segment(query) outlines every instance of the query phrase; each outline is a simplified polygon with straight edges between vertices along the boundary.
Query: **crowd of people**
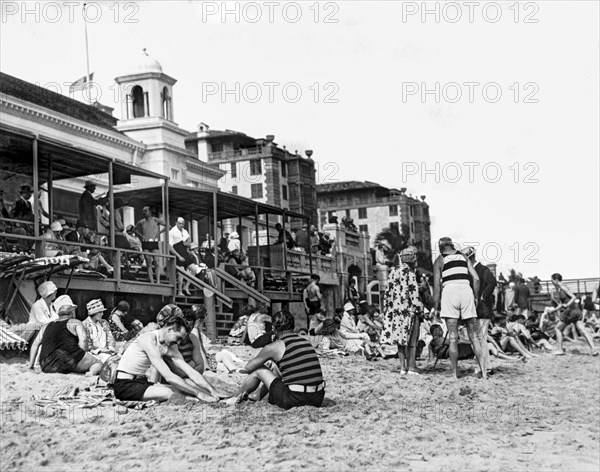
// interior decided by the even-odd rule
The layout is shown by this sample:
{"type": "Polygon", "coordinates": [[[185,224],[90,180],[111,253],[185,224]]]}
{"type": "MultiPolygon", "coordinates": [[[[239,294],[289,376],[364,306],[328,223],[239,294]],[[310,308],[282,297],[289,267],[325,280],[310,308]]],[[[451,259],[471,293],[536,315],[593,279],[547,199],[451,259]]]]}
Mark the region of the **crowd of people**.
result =
{"type": "MultiPolygon", "coordinates": [[[[333,309],[326,307],[318,274],[313,274],[303,293],[303,303],[308,320],[306,333],[297,329],[294,316],[285,310],[270,315],[268,305],[245,305],[230,332],[230,341],[261,350],[247,363],[225,349],[218,350],[202,332],[206,310],[199,304],[185,311],[173,304],[166,305],[157,313],[155,321],[145,326],[137,319],[127,322],[130,305],[122,300],[109,311],[100,299],[92,299],[85,305],[86,317],[82,322],[75,317],[77,308],[68,295],[57,296],[57,286],[49,280],[37,286],[39,298],[31,308],[29,322],[11,327],[31,344],[29,367],[38,366],[44,372],[101,374],[112,385],[117,399],[140,401],[166,401],[176,391],[210,402],[223,401],[228,404],[268,397],[268,401],[285,409],[302,405],[321,406],[325,393],[325,382],[319,359],[321,355],[363,355],[367,360],[398,359],[400,376],[418,376],[423,374],[416,361],[449,359],[452,376],[459,377],[458,360],[474,358],[478,367],[477,375],[484,379],[494,372],[493,358],[511,362],[527,362],[547,352],[556,355],[565,355],[565,342],[586,341],[591,355],[599,355],[594,343],[600,336],[600,321],[598,317],[599,290],[580,301],[563,282],[561,274],[551,275],[554,290],[546,307],[540,312],[531,309],[531,292],[521,275],[516,273],[506,291],[498,291],[498,281],[486,266],[477,260],[475,248],[458,249],[449,237],[439,240],[439,257],[435,260],[432,277],[417,271],[418,250],[410,245],[397,254],[387,250],[383,257],[391,259],[390,270],[384,289],[382,306],[369,305],[360,292],[355,278],[350,279],[343,306],[333,309]],[[233,397],[229,397],[204,375],[207,370],[229,373],[240,372],[248,374],[233,397]]],[[[170,232],[170,250],[179,266],[199,277],[203,263],[193,255],[199,248],[191,242],[180,217],[170,232]]],[[[233,232],[219,242],[219,256],[238,271],[230,274],[244,280],[249,275],[239,275],[245,269],[238,259],[243,252],[238,234],[233,232]]],[[[137,223],[141,233],[140,244],[147,253],[155,250],[163,222],[144,208],[144,219],[137,223]]],[[[70,240],[80,242],[89,228],[81,223],[70,240]]],[[[183,293],[186,287],[184,278],[178,286],[183,293]]],[[[210,240],[204,249],[212,255],[210,240]]],[[[50,231],[61,232],[56,225],[50,231]]],[[[160,276],[158,264],[154,276],[160,276]]]]}

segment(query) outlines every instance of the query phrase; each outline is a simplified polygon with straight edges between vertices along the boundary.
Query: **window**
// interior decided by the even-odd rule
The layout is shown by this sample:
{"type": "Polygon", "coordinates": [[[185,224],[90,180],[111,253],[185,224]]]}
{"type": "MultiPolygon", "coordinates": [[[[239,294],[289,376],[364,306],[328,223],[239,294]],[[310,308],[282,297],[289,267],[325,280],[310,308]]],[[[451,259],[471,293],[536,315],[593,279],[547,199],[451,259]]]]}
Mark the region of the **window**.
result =
{"type": "Polygon", "coordinates": [[[237,178],[237,164],[234,162],[230,163],[231,178],[233,178],[233,179],[237,178]]]}
{"type": "Polygon", "coordinates": [[[390,205],[389,208],[389,216],[398,216],[398,206],[396,205],[390,205]]]}
{"type": "Polygon", "coordinates": [[[236,194],[237,196],[238,192],[238,186],[234,186],[236,185],[232,186],[231,193],[236,194]]]}
{"type": "Polygon", "coordinates": [[[361,219],[366,219],[367,217],[367,208],[359,208],[358,211],[358,218],[361,219]]]}
{"type": "Polygon", "coordinates": [[[133,118],[143,117],[146,116],[145,95],[143,89],[138,85],[133,87],[131,93],[131,97],[133,112],[133,118]]]}
{"type": "Polygon", "coordinates": [[[281,164],[281,176],[283,177],[287,177],[287,163],[282,161],[281,164]]]}
{"type": "Polygon", "coordinates": [[[414,227],[414,223],[411,222],[411,234],[414,234],[415,230],[414,227]]]}
{"type": "Polygon", "coordinates": [[[213,153],[222,152],[223,150],[223,144],[221,143],[212,143],[211,145],[211,149],[213,153]]]}
{"type": "Polygon", "coordinates": [[[395,231],[399,232],[399,223],[397,222],[393,222],[391,223],[390,224],[390,229],[393,230],[397,230],[395,231]]]}
{"type": "MultiPolygon", "coordinates": [[[[261,161],[259,158],[258,160],[254,160],[250,161],[250,175],[260,175],[262,174],[262,170],[261,161]]],[[[261,197],[262,195],[262,189],[261,191],[261,197]]]]}
{"type": "Polygon", "coordinates": [[[288,189],[286,185],[282,185],[282,199],[287,200],[288,200],[288,189]]]}
{"type": "Polygon", "coordinates": [[[251,197],[252,199],[261,198],[263,197],[263,189],[262,184],[258,183],[260,184],[252,184],[251,187],[251,197]]]}
{"type": "Polygon", "coordinates": [[[175,169],[171,169],[171,180],[175,181],[179,181],[179,174],[180,174],[179,170],[175,169]]]}
{"type": "Polygon", "coordinates": [[[410,215],[411,217],[414,216],[414,210],[413,206],[410,206],[410,215]]]}
{"type": "Polygon", "coordinates": [[[351,218],[351,211],[350,209],[346,209],[345,211],[345,215],[347,219],[351,218]]]}
{"type": "Polygon", "coordinates": [[[171,106],[172,101],[167,87],[164,87],[161,93],[162,103],[162,109],[163,117],[168,120],[172,120],[172,104],[171,106]]]}
{"type": "Polygon", "coordinates": [[[367,233],[368,233],[368,225],[359,225],[359,230],[362,234],[362,232],[367,233]]]}

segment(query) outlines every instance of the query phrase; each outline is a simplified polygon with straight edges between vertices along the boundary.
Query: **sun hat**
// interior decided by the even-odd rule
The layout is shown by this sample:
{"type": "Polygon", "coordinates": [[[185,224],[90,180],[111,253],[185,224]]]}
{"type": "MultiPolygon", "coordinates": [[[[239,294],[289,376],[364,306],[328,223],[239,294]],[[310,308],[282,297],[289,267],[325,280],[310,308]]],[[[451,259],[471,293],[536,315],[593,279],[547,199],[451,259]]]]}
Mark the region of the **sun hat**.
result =
{"type": "Polygon", "coordinates": [[[51,231],[62,231],[63,228],[62,227],[61,223],[58,221],[53,221],[50,226],[51,231]]]}
{"type": "Polygon", "coordinates": [[[93,187],[97,187],[97,184],[90,180],[87,180],[84,185],[84,188],[93,187]]]}
{"type": "Polygon", "coordinates": [[[101,299],[94,299],[87,303],[86,307],[89,315],[91,316],[101,312],[106,311],[106,308],[105,308],[101,299]]]}
{"type": "Polygon", "coordinates": [[[180,318],[183,319],[183,313],[180,308],[173,304],[167,304],[160,310],[156,317],[156,321],[159,326],[162,327],[172,321],[176,318],[180,318]]]}
{"type": "Polygon", "coordinates": [[[352,302],[347,302],[344,306],[344,310],[347,311],[354,310],[355,308],[354,304],[350,303],[352,302]]]}
{"type": "Polygon", "coordinates": [[[51,281],[46,281],[39,285],[38,290],[37,288],[39,295],[43,298],[45,298],[49,296],[57,291],[57,288],[55,284],[51,281]]]}
{"type": "Polygon", "coordinates": [[[65,307],[71,309],[69,308],[74,308],[78,307],[73,302],[70,296],[66,295],[61,295],[54,301],[53,305],[57,312],[59,312],[61,308],[65,307]]]}

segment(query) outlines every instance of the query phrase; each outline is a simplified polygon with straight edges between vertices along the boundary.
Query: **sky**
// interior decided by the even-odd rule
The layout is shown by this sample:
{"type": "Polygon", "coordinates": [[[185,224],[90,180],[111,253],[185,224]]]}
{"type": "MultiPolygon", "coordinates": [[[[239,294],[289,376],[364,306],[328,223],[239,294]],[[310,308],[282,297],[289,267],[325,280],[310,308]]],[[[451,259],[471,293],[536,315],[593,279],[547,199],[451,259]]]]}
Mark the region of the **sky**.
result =
{"type": "MultiPolygon", "coordinates": [[[[600,276],[599,119],[599,56],[600,50],[599,3],[594,1],[482,2],[403,2],[399,1],[277,2],[150,2],[90,2],[87,10],[90,68],[102,103],[116,108],[115,115],[120,116],[119,96],[115,96],[114,78],[134,71],[144,49],[161,64],[165,73],[177,79],[173,94],[175,121],[190,132],[202,121],[214,129],[235,129],[257,138],[273,133],[276,142],[290,150],[314,150],[318,182],[353,180],[370,181],[426,197],[432,219],[432,241],[448,235],[461,245],[475,244],[480,261],[497,263],[499,271],[506,273],[512,268],[526,275],[547,279],[557,271],[566,279],[600,276]]],[[[68,95],[68,85],[86,73],[83,2],[1,2],[0,69],[6,73],[68,95]]]]}

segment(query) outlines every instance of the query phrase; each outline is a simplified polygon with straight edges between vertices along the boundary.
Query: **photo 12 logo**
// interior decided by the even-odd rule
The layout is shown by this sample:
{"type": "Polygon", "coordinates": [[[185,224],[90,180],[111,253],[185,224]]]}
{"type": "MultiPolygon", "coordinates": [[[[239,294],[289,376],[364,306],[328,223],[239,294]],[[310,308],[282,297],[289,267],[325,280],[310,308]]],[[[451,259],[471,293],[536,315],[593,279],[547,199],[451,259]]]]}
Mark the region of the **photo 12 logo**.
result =
{"type": "Polygon", "coordinates": [[[318,23],[339,23],[337,16],[340,9],[339,4],[335,2],[246,2],[223,2],[201,1],[201,20],[203,24],[212,21],[219,21],[223,23],[273,23],[278,22],[297,23],[303,20],[318,23]]]}
{"type": "Polygon", "coordinates": [[[477,102],[495,103],[512,100],[513,103],[535,104],[539,103],[537,95],[541,87],[535,82],[515,82],[504,86],[496,82],[483,83],[472,81],[463,83],[453,82],[436,82],[432,83],[402,82],[402,103],[413,101],[424,103],[473,103],[477,102]]]}
{"type": "Polygon", "coordinates": [[[282,102],[295,104],[303,100],[315,103],[334,104],[339,103],[338,95],[340,88],[336,82],[321,83],[317,82],[307,85],[303,85],[297,82],[282,83],[278,82],[249,82],[245,83],[237,82],[233,83],[203,82],[201,88],[202,92],[202,103],[206,103],[211,99],[224,103],[269,103],[282,102]]]}
{"type": "Polygon", "coordinates": [[[3,24],[11,20],[18,20],[23,23],[57,23],[61,21],[71,23],[78,22],[82,20],[88,23],[97,23],[104,19],[116,23],[138,23],[137,14],[140,8],[138,3],[134,2],[83,2],[67,1],[63,2],[45,1],[24,2],[0,1],[1,20],[3,24]]]}
{"type": "Polygon", "coordinates": [[[403,161],[401,165],[401,183],[407,183],[410,179],[417,180],[421,183],[477,183],[482,182],[495,184],[506,178],[514,183],[533,184],[539,183],[537,175],[540,170],[539,164],[535,162],[514,162],[510,164],[494,162],[448,162],[444,163],[438,162],[432,163],[403,161]]]}
{"type": "MultiPolygon", "coordinates": [[[[466,241],[462,242],[452,241],[456,250],[461,251],[468,247],[473,247],[475,250],[475,256],[477,260],[487,263],[496,264],[500,262],[510,263],[536,264],[540,262],[538,255],[540,251],[540,247],[537,242],[529,241],[523,242],[515,241],[511,241],[504,243],[493,241],[466,241]]],[[[433,258],[435,259],[440,255],[439,248],[436,243],[433,249],[433,258]]]]}
{"type": "Polygon", "coordinates": [[[540,9],[539,5],[535,2],[480,2],[476,1],[456,2],[452,1],[444,2],[402,2],[402,14],[401,19],[402,23],[414,22],[429,23],[474,23],[478,22],[497,23],[503,20],[526,24],[539,22],[537,15],[540,9]]]}

